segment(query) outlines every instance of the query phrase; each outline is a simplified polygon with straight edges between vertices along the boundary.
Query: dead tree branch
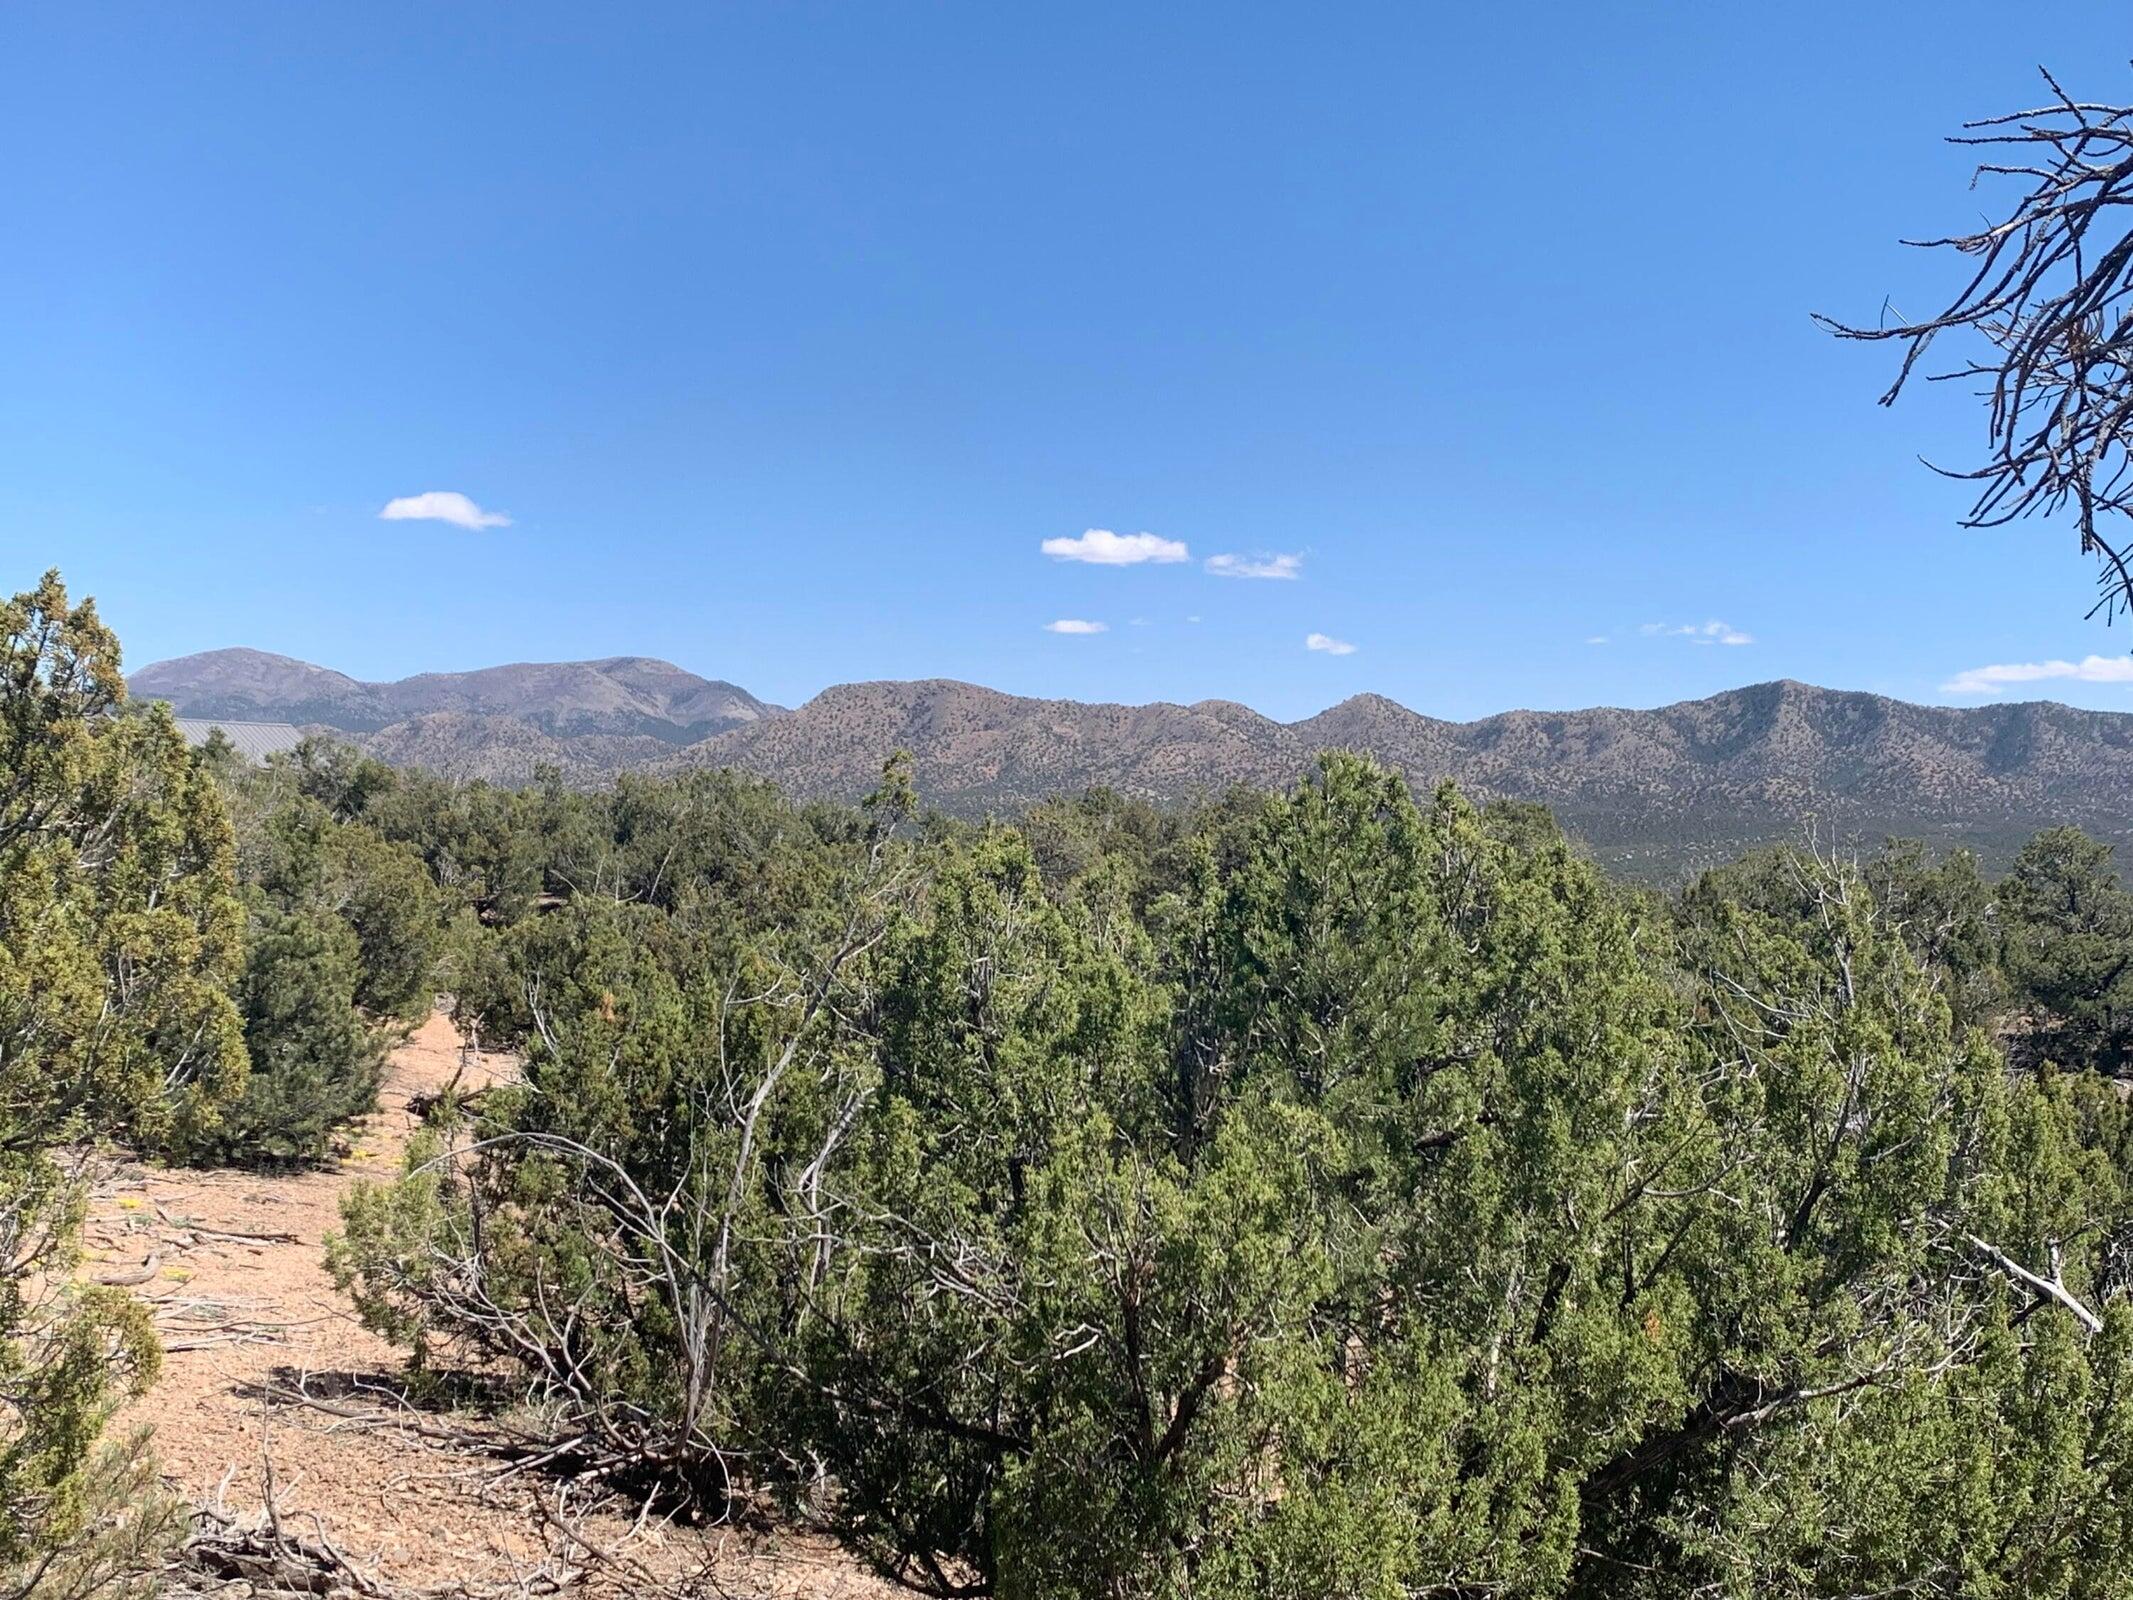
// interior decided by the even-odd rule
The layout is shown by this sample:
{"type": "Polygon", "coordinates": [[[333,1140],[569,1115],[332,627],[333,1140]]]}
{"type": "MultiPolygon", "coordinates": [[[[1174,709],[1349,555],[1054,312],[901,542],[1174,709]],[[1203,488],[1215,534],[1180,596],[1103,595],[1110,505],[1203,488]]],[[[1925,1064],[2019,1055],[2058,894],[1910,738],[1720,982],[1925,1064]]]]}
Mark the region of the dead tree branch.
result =
{"type": "Polygon", "coordinates": [[[2107,617],[2133,607],[2133,530],[2122,530],[2112,516],[2133,514],[2133,458],[2127,453],[2133,406],[2133,203],[2133,107],[2074,101],[2046,71],[2050,99],[2039,107],[1973,122],[1950,142],[1987,152],[1973,179],[2016,179],[2028,189],[2006,214],[1978,231],[1905,243],[1954,250],[1977,262],[1967,282],[1939,313],[1923,320],[1856,326],[1818,315],[1817,323],[1840,338],[1901,343],[1906,348],[1898,374],[1880,402],[1892,405],[1939,334],[1968,332],[1981,336],[1987,350],[1928,376],[1931,381],[1978,380],[1989,403],[1989,453],[1979,467],[1933,470],[1979,486],[1964,527],[1996,527],[2073,508],[2083,551],[2099,558],[2101,595],[2094,609],[2107,617]]]}

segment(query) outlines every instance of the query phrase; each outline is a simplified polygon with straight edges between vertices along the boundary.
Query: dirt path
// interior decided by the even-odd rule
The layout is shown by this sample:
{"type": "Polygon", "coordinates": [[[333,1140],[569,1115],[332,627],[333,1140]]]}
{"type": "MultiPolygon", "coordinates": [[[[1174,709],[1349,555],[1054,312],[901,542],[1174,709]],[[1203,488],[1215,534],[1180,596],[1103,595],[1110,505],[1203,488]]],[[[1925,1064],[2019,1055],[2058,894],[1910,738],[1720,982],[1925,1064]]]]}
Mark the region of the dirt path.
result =
{"type": "MultiPolygon", "coordinates": [[[[393,1175],[415,1127],[408,1098],[443,1087],[460,1067],[457,1034],[442,1016],[430,1019],[391,1058],[378,1112],[351,1132],[345,1155],[331,1169],[290,1175],[197,1172],[127,1164],[99,1184],[87,1231],[90,1275],[124,1283],[153,1308],[168,1351],[157,1386],[119,1421],[154,1425],[164,1474],[192,1504],[223,1502],[238,1513],[259,1507],[269,1454],[283,1517],[311,1520],[342,1550],[394,1585],[476,1594],[518,1591],[531,1576],[576,1568],[539,1508],[555,1487],[523,1479],[497,1486],[495,1461],[424,1440],[410,1430],[359,1425],[299,1405],[267,1403],[262,1392],[299,1388],[328,1401],[386,1410],[404,1364],[403,1353],[362,1328],[322,1265],[324,1235],[339,1226],[339,1197],[356,1180],[393,1175]]],[[[626,1517],[589,1518],[582,1531],[666,1576],[712,1561],[719,1592],[742,1596],[876,1595],[886,1592],[818,1541],[796,1537],[767,1543],[651,1528],[632,1533],[626,1517]]],[[[583,1585],[612,1591],[629,1587],[609,1579],[583,1585]]]]}

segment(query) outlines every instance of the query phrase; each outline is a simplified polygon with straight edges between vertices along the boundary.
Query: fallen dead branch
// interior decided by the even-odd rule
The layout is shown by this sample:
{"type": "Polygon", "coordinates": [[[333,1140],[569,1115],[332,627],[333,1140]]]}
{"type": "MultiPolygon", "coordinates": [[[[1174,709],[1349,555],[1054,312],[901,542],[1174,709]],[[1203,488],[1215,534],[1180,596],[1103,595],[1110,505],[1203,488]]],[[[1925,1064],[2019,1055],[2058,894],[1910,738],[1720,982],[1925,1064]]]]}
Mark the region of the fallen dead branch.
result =
{"type": "Polygon", "coordinates": [[[253,1585],[255,1593],[389,1595],[395,1592],[359,1568],[321,1532],[310,1541],[290,1533],[265,1509],[239,1518],[207,1507],[196,1510],[194,1528],[176,1560],[177,1570],[225,1581],[241,1580],[253,1585]]]}
{"type": "Polygon", "coordinates": [[[395,1584],[378,1573],[375,1563],[356,1560],[335,1543],[317,1512],[304,1514],[309,1532],[294,1531],[296,1517],[282,1506],[283,1491],[275,1470],[269,1435],[262,1435],[260,1468],[261,1504],[253,1511],[238,1514],[229,1508],[226,1495],[237,1470],[233,1463],[220,1482],[210,1503],[194,1508],[189,1535],[167,1565],[164,1595],[218,1594],[224,1585],[242,1585],[239,1592],[254,1597],[314,1595],[384,1600],[493,1600],[555,1594],[576,1583],[584,1570],[554,1556],[494,1587],[476,1588],[463,1583],[429,1588],[395,1584]]]}
{"type": "Polygon", "coordinates": [[[144,1298],[143,1303],[151,1307],[154,1324],[166,1354],[241,1344],[285,1344],[294,1330],[326,1320],[322,1317],[295,1320],[257,1317],[249,1313],[259,1302],[235,1302],[206,1298],[174,1295],[144,1298]]]}
{"type": "Polygon", "coordinates": [[[254,1513],[236,1514],[227,1507],[227,1490],[237,1471],[233,1464],[218,1486],[211,1504],[195,1508],[191,1532],[172,1562],[173,1575],[248,1583],[255,1594],[392,1596],[395,1592],[337,1548],[325,1531],[322,1520],[313,1514],[314,1535],[310,1539],[291,1532],[285,1522],[270,1449],[264,1437],[261,1450],[262,1503],[254,1513]]]}
{"type": "Polygon", "coordinates": [[[196,1509],[193,1530],[168,1569],[165,1594],[214,1594],[222,1584],[244,1584],[254,1597],[309,1595],[366,1597],[370,1600],[505,1600],[509,1597],[552,1595],[576,1583],[582,1570],[553,1558],[500,1584],[478,1588],[464,1584],[422,1589],[391,1583],[335,1546],[315,1516],[310,1537],[293,1533],[265,1507],[241,1517],[209,1506],[196,1509]]]}
{"type": "Polygon", "coordinates": [[[192,1235],[196,1239],[261,1246],[276,1245],[299,1245],[306,1242],[294,1233],[284,1232],[247,1233],[216,1229],[188,1217],[175,1217],[159,1202],[154,1202],[154,1209],[159,1219],[168,1227],[178,1232],[192,1235]]]}

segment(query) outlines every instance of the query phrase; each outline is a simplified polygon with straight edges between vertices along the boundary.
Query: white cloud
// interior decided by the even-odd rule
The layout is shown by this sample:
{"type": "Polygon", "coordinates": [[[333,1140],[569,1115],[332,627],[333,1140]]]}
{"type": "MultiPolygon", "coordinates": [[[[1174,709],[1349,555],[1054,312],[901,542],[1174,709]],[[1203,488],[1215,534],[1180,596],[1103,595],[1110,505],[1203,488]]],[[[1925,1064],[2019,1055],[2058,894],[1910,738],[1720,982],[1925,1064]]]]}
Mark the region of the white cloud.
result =
{"type": "Polygon", "coordinates": [[[423,520],[440,521],[468,530],[478,530],[511,526],[512,519],[505,513],[486,511],[464,494],[447,491],[431,491],[416,495],[395,498],[389,501],[378,514],[381,520],[423,520]]]}
{"type": "Polygon", "coordinates": [[[1257,554],[1249,556],[1237,553],[1224,553],[1210,557],[1204,565],[1206,571],[1215,576],[1244,579],[1291,580],[1299,578],[1303,558],[1302,554],[1257,554]]]}
{"type": "Polygon", "coordinates": [[[1721,621],[1713,620],[1700,624],[1688,624],[1674,626],[1658,623],[1647,623],[1640,626],[1639,632],[1646,637],[1680,637],[1698,645],[1711,645],[1744,646],[1754,643],[1752,636],[1721,621]]]}
{"type": "Polygon", "coordinates": [[[1105,622],[1076,619],[1060,619],[1044,624],[1046,631],[1066,635],[1086,635],[1099,634],[1108,631],[1108,626],[1105,622]]]}
{"type": "Polygon", "coordinates": [[[2051,680],[2067,680],[2088,683],[2133,683],[2133,656],[2087,656],[2077,663],[2059,659],[2029,663],[1992,664],[1965,670],[1941,685],[1941,692],[1952,694],[1997,695],[2013,685],[2051,680]]]}
{"type": "Polygon", "coordinates": [[[1305,643],[1307,650],[1341,656],[1354,653],[1357,647],[1353,644],[1318,632],[1314,632],[1307,635],[1305,643]]]}
{"type": "Polygon", "coordinates": [[[1610,639],[1605,635],[1589,636],[1584,642],[1590,646],[1604,646],[1610,644],[1610,639]]]}
{"type": "Polygon", "coordinates": [[[1078,538],[1057,537],[1043,540],[1040,547],[1043,553],[1057,560],[1106,565],[1129,565],[1145,563],[1180,563],[1190,558],[1185,542],[1166,539],[1146,532],[1124,535],[1101,529],[1090,529],[1078,538]]]}

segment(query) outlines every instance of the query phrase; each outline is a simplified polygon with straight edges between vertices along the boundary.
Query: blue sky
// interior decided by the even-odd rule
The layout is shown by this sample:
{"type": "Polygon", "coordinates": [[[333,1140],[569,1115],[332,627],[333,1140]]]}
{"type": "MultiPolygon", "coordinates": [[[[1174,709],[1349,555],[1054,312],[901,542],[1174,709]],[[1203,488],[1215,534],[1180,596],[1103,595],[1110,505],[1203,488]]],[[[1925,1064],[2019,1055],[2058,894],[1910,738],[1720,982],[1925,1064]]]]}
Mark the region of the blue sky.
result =
{"type": "MultiPolygon", "coordinates": [[[[1459,718],[1519,705],[1654,704],[1779,675],[1924,699],[1978,666],[2125,654],[2133,636],[2084,619],[2091,573],[2063,527],[1961,532],[1964,495],[1914,458],[1964,459],[1980,425],[1951,386],[1877,410],[1890,355],[1818,335],[1807,314],[1926,308],[1952,267],[1894,243],[1976,218],[1965,157],[1937,142],[1964,118],[2033,102],[2039,61],[2084,96],[2124,97],[2133,35],[2123,3],[1449,6],[506,5],[107,7],[70,0],[0,10],[0,204],[0,549],[12,587],[54,563],[118,625],[132,662],[241,642],[375,677],[517,660],[653,653],[791,704],[845,679],[950,675],[1021,692],[1123,700],[1231,698],[1292,718],[1366,689],[1459,718]],[[1045,555],[1095,528],[1184,559],[1107,564],[1045,555]],[[461,494],[509,526],[379,516],[388,501],[461,494]],[[1205,562],[1298,557],[1293,578],[1220,577],[1205,562]]],[[[2133,686],[2044,680],[2032,692],[2133,708],[2133,686]]]]}

